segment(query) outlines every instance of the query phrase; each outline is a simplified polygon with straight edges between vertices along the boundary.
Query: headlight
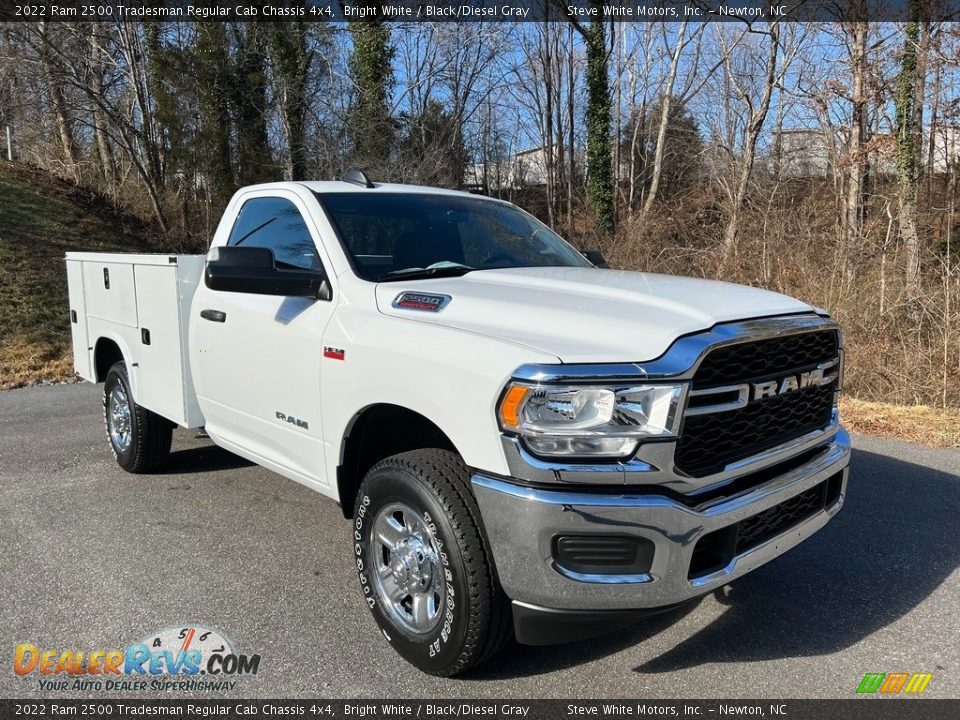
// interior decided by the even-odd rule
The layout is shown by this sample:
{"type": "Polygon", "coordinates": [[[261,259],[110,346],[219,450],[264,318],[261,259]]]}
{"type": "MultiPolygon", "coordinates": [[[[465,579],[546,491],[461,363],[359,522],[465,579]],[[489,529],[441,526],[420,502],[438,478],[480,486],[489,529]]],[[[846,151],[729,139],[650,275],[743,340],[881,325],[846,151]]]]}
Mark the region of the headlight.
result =
{"type": "Polygon", "coordinates": [[[685,384],[656,384],[633,386],[558,386],[511,383],[505,391],[497,410],[502,430],[521,435],[529,449],[536,454],[547,456],[624,458],[633,454],[640,440],[676,436],[679,427],[681,402],[685,384]]]}

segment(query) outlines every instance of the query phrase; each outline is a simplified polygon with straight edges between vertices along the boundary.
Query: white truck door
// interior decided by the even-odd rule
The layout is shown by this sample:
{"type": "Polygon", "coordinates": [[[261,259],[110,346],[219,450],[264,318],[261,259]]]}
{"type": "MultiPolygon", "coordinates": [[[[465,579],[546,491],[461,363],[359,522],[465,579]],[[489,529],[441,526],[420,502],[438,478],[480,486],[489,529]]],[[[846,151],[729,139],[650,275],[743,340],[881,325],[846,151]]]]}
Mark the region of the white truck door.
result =
{"type": "MultiPolygon", "coordinates": [[[[217,291],[200,284],[191,311],[192,356],[198,400],[206,421],[206,430],[215,441],[247,457],[308,484],[326,485],[322,436],[320,384],[323,332],[333,313],[334,301],[217,291]]],[[[252,194],[241,206],[226,244],[271,248],[278,264],[313,269],[325,269],[320,250],[319,236],[302,200],[292,193],[274,190],[252,194]]]]}

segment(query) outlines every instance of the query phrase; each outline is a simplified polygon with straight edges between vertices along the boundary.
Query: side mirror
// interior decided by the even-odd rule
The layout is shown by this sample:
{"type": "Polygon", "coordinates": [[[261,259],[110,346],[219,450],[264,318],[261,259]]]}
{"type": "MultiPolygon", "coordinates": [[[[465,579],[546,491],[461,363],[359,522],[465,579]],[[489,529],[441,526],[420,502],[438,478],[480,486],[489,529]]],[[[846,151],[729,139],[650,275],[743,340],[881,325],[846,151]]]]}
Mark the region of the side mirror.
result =
{"type": "Polygon", "coordinates": [[[583,256],[596,266],[596,267],[604,269],[609,269],[609,265],[605,259],[601,251],[597,250],[586,250],[582,252],[583,256]]]}
{"type": "Polygon", "coordinates": [[[250,247],[220,246],[212,249],[209,254],[205,272],[205,284],[210,289],[219,291],[331,300],[331,292],[326,276],[321,271],[302,269],[277,269],[273,251],[267,248],[250,247]]]}

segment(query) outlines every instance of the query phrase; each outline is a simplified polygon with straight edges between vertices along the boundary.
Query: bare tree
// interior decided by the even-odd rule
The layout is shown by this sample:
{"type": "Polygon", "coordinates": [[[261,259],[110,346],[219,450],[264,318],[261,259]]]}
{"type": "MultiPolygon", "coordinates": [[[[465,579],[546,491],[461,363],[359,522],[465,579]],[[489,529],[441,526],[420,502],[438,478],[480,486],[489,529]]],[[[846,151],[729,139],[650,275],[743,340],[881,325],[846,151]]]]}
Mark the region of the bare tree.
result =
{"type": "Polygon", "coordinates": [[[918,84],[918,68],[923,66],[918,60],[922,21],[920,0],[909,0],[910,19],[904,27],[902,52],[895,99],[896,116],[897,172],[900,205],[899,226],[906,256],[905,281],[905,293],[908,301],[916,301],[920,291],[920,254],[916,204],[918,184],[917,169],[917,153],[918,114],[916,107],[918,84]]]}
{"type": "Polygon", "coordinates": [[[65,168],[69,177],[76,181],[80,179],[79,170],[79,151],[74,135],[73,120],[69,111],[64,88],[64,82],[58,70],[51,48],[55,44],[62,42],[62,38],[51,39],[52,29],[46,21],[39,21],[36,32],[40,40],[40,60],[47,91],[50,99],[51,109],[59,140],[65,168]]]}
{"type": "MultiPolygon", "coordinates": [[[[116,169],[113,151],[108,135],[108,120],[101,106],[95,102],[89,102],[90,110],[93,120],[93,128],[101,178],[108,188],[113,192],[116,181],[116,169]]],[[[90,47],[90,80],[91,92],[96,96],[101,96],[105,93],[103,63],[104,51],[102,45],[103,39],[96,25],[91,30],[89,37],[90,47]]]]}
{"type": "Polygon", "coordinates": [[[851,116],[848,134],[847,155],[848,170],[847,177],[845,205],[845,234],[848,245],[852,245],[859,240],[862,233],[865,209],[864,198],[866,187],[868,167],[868,158],[865,146],[867,139],[867,103],[866,90],[868,24],[860,19],[849,24],[851,72],[852,76],[851,116]]]}
{"type": "MultiPolygon", "coordinates": [[[[98,93],[96,84],[90,84],[91,74],[86,71],[90,54],[78,55],[73,50],[78,47],[88,47],[82,36],[85,31],[81,24],[60,26],[65,36],[54,41],[43,26],[26,28],[26,38],[41,59],[41,65],[56,76],[58,83],[62,83],[100,109],[109,126],[109,133],[124,150],[142,182],[161,230],[166,233],[169,229],[157,182],[157,173],[145,148],[152,141],[145,139],[141,116],[137,109],[141,106],[147,108],[146,97],[129,104],[124,97],[112,98],[102,91],[98,93]]],[[[120,33],[122,26],[118,24],[118,47],[127,46],[120,50],[120,58],[110,58],[114,72],[129,79],[140,72],[138,60],[133,68],[123,68],[122,58],[133,59],[132,38],[128,30],[125,42],[120,33]]]]}
{"type": "Polygon", "coordinates": [[[721,32],[716,34],[723,48],[723,63],[727,79],[734,94],[747,108],[747,117],[742,143],[740,165],[730,197],[729,213],[724,231],[718,275],[722,275],[736,253],[741,215],[755,163],[757,146],[770,106],[773,93],[783,73],[778,61],[780,46],[780,22],[772,22],[766,32],[761,33],[750,28],[744,32],[767,37],[767,51],[759,97],[755,97],[745,82],[742,74],[734,66],[732,45],[726,43],[721,32]]]}
{"type": "MultiPolygon", "coordinates": [[[[642,216],[648,214],[656,201],[662,172],[664,153],[666,142],[668,121],[670,117],[671,106],[681,55],[684,48],[689,41],[685,39],[688,22],[684,20],[677,34],[673,50],[667,78],[662,95],[657,135],[654,154],[653,166],[649,189],[641,212],[642,216]]],[[[693,38],[698,37],[706,25],[701,23],[693,34],[693,38]]]]}
{"type": "Polygon", "coordinates": [[[307,85],[309,80],[311,63],[313,54],[307,43],[307,24],[300,20],[289,23],[270,25],[268,31],[268,43],[271,61],[275,77],[274,90],[279,97],[279,112],[287,142],[287,151],[285,163],[285,177],[290,180],[301,180],[306,178],[307,151],[306,146],[307,85]]]}

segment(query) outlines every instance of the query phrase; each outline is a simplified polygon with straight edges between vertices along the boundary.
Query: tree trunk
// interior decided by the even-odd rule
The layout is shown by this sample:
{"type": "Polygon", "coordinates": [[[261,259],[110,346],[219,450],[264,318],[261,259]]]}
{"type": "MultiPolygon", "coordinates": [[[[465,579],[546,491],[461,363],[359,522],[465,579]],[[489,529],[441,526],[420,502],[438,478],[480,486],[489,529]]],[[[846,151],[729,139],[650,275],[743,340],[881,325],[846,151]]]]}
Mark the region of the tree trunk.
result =
{"type": "Polygon", "coordinates": [[[197,78],[200,108],[200,146],[205,159],[209,201],[215,209],[221,208],[233,192],[234,182],[230,143],[231,121],[229,113],[229,81],[230,71],[223,23],[199,23],[197,29],[197,78]]]}
{"type": "Polygon", "coordinates": [[[285,164],[285,174],[287,180],[304,180],[307,172],[306,127],[307,98],[306,93],[311,58],[307,50],[307,26],[302,20],[291,23],[278,23],[269,25],[271,60],[278,83],[280,115],[288,146],[288,152],[285,164]]]}
{"type": "Polygon", "coordinates": [[[652,208],[657,196],[662,172],[663,158],[666,141],[666,137],[673,92],[677,75],[680,57],[683,46],[683,40],[687,26],[687,21],[684,21],[679,31],[671,60],[665,89],[661,101],[661,107],[658,130],[655,148],[653,168],[649,190],[641,212],[641,216],[646,216],[652,208]]]}
{"type": "Polygon", "coordinates": [[[555,34],[556,77],[554,103],[556,109],[555,116],[556,178],[555,198],[557,209],[557,224],[559,224],[560,211],[563,204],[562,199],[562,194],[565,183],[566,166],[564,132],[563,122],[564,112],[562,101],[564,69],[561,53],[561,47],[559,34],[555,34]]]}
{"type": "Polygon", "coordinates": [[[47,37],[49,29],[46,21],[40,21],[39,26],[39,32],[42,42],[40,56],[44,80],[50,99],[52,112],[65,167],[69,176],[76,182],[80,180],[78,160],[79,152],[73,130],[73,122],[68,111],[66,97],[63,90],[63,84],[58,72],[54,66],[48,51],[48,43],[56,42],[47,37]]]}
{"type": "Polygon", "coordinates": [[[237,141],[237,158],[236,167],[239,183],[243,185],[275,180],[266,124],[267,96],[266,60],[263,36],[265,26],[250,22],[242,29],[236,24],[231,24],[237,49],[231,96],[237,141]]]}
{"type": "Polygon", "coordinates": [[[542,160],[545,172],[548,225],[555,228],[555,160],[553,110],[554,94],[553,51],[549,23],[545,20],[543,26],[543,44],[541,54],[542,78],[544,90],[544,109],[542,123],[542,160]]]}
{"type": "MultiPolygon", "coordinates": [[[[94,133],[101,178],[112,193],[116,182],[116,168],[112,150],[107,134],[108,119],[100,104],[96,101],[91,103],[91,113],[93,117],[94,133]]],[[[102,72],[102,49],[98,38],[95,32],[90,35],[91,61],[93,77],[91,81],[91,89],[99,98],[103,95],[102,72]]]]}
{"type": "MultiPolygon", "coordinates": [[[[933,56],[936,60],[935,69],[933,73],[934,82],[931,100],[929,130],[926,142],[926,163],[925,161],[927,203],[930,204],[933,191],[934,177],[936,170],[936,140],[940,117],[940,103],[943,74],[943,64],[940,58],[940,53],[936,52],[933,56]]],[[[944,133],[944,146],[946,149],[946,133],[944,133]]],[[[944,160],[950,160],[946,156],[944,160]]]]}
{"type": "Polygon", "coordinates": [[[144,51],[139,24],[131,21],[123,21],[118,24],[119,47],[124,59],[128,80],[136,106],[136,111],[130,107],[131,116],[127,126],[138,129],[137,133],[131,137],[141,149],[146,161],[138,164],[149,174],[152,185],[162,187],[164,179],[160,150],[160,141],[150,100],[148,70],[149,59],[144,51]],[[139,128],[134,114],[139,115],[139,128]]]}
{"type": "Polygon", "coordinates": [[[851,122],[848,147],[849,167],[845,205],[845,237],[848,248],[855,247],[861,237],[864,219],[864,199],[866,188],[867,159],[864,147],[867,129],[866,74],[867,57],[866,53],[868,24],[864,22],[855,22],[852,27],[852,65],[853,89],[851,122]]]}
{"type": "Polygon", "coordinates": [[[394,128],[390,112],[390,87],[393,81],[392,63],[395,51],[391,41],[390,26],[382,22],[350,22],[349,28],[353,39],[353,49],[349,62],[350,71],[355,87],[355,96],[349,113],[347,130],[352,140],[354,161],[366,166],[383,166],[384,172],[393,148],[394,128]]]}
{"type": "Polygon", "coordinates": [[[770,25],[769,33],[770,43],[765,70],[764,90],[761,99],[752,112],[745,132],[742,164],[732,199],[729,218],[724,231],[721,258],[717,275],[721,277],[736,253],[741,213],[746,197],[755,161],[757,143],[770,107],[772,95],[777,82],[777,71],[779,44],[779,24],[775,22],[770,25]]]}
{"type": "Polygon", "coordinates": [[[622,130],[621,120],[623,67],[623,34],[619,39],[617,33],[619,29],[617,23],[611,23],[610,33],[611,37],[609,56],[616,55],[614,70],[615,83],[612,107],[616,110],[613,114],[613,121],[612,136],[614,140],[612,147],[612,164],[614,212],[616,216],[622,204],[620,188],[621,164],[621,145],[620,141],[622,130]]]}
{"type": "MultiPolygon", "coordinates": [[[[588,94],[587,123],[587,200],[593,216],[596,232],[601,239],[609,238],[615,229],[614,186],[611,156],[611,100],[609,86],[605,23],[601,18],[580,29],[586,44],[586,56],[587,62],[586,79],[588,94]]],[[[591,0],[591,7],[602,18],[602,4],[597,0],[591,0]]]]}
{"type": "Polygon", "coordinates": [[[638,187],[642,195],[643,176],[638,177],[638,167],[642,160],[645,165],[645,157],[637,157],[642,151],[638,149],[642,143],[646,144],[646,119],[647,112],[646,96],[643,101],[639,107],[634,109],[634,118],[631,132],[630,151],[630,177],[629,204],[632,210],[637,201],[638,187]]]}
{"type": "Polygon", "coordinates": [[[567,218],[568,232],[572,234],[574,229],[573,201],[576,178],[575,131],[575,106],[574,93],[575,89],[574,54],[574,47],[573,28],[571,27],[569,34],[569,52],[567,66],[568,84],[567,107],[567,146],[569,161],[569,168],[567,174],[567,218]]]}
{"type": "Polygon", "coordinates": [[[917,225],[917,205],[916,112],[914,106],[916,99],[921,12],[921,0],[909,0],[910,19],[904,27],[904,42],[895,100],[897,157],[896,161],[899,197],[899,226],[905,254],[905,293],[907,301],[912,304],[919,296],[920,286],[919,235],[917,225]]]}

